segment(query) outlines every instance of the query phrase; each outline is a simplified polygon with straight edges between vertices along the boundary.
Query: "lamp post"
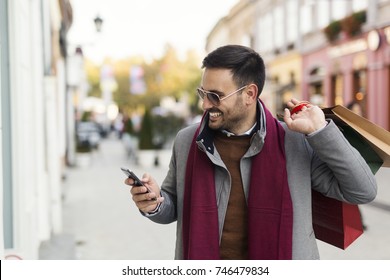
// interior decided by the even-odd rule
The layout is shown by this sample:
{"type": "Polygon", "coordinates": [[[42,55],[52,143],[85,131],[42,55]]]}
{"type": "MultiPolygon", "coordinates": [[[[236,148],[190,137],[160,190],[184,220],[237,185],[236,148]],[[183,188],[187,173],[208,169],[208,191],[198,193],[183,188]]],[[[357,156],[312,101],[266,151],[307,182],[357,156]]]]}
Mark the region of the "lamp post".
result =
{"type": "Polygon", "coordinates": [[[98,14],[94,20],[95,25],[96,29],[97,32],[101,32],[102,24],[103,24],[103,20],[98,14]]]}

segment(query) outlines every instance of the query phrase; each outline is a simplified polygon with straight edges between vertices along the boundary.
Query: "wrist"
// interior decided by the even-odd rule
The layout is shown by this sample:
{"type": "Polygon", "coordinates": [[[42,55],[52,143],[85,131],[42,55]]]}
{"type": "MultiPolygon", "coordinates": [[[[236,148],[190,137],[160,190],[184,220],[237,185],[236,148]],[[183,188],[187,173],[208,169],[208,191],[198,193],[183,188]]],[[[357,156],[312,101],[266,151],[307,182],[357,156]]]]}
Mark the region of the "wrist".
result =
{"type": "Polygon", "coordinates": [[[304,134],[307,136],[311,136],[321,131],[322,130],[327,126],[328,123],[325,119],[324,122],[320,124],[315,126],[311,132],[304,134]]]}

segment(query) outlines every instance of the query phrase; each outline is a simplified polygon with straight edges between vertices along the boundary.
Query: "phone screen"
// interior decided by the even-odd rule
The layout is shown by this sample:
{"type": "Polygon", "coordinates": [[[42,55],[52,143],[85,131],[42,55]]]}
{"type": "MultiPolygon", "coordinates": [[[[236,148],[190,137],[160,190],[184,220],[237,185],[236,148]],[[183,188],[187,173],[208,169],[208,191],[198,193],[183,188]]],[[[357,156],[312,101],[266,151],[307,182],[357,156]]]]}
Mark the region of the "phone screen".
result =
{"type": "Polygon", "coordinates": [[[128,169],[124,168],[121,167],[121,169],[128,177],[133,179],[135,182],[135,186],[143,186],[143,184],[139,178],[135,175],[135,173],[128,169]]]}
{"type": "MultiPolygon", "coordinates": [[[[121,169],[128,177],[133,179],[134,181],[134,186],[144,186],[144,185],[140,179],[135,175],[135,173],[130,170],[126,168],[121,167],[121,169]]],[[[147,188],[147,192],[152,192],[148,189],[150,188],[147,188]]],[[[156,200],[158,198],[152,198],[152,200],[156,200]]]]}

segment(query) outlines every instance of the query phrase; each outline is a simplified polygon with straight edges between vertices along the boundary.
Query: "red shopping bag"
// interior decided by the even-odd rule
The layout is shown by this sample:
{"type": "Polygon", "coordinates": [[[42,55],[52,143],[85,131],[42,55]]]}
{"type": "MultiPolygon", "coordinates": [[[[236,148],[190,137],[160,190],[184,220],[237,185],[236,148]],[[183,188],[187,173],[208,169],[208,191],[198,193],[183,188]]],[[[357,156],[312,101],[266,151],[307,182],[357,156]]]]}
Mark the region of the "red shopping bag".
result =
{"type": "MultiPolygon", "coordinates": [[[[343,106],[339,105],[332,107],[323,109],[326,118],[333,120],[350,144],[356,148],[370,167],[374,175],[380,167],[390,167],[390,132],[380,127],[366,119],[354,113],[343,106]]],[[[312,200],[313,226],[316,238],[334,246],[345,249],[359,237],[363,232],[360,212],[357,205],[353,205],[330,198],[324,196],[316,191],[312,191],[312,200]]]]}
{"type": "Polygon", "coordinates": [[[325,196],[316,191],[312,191],[312,204],[313,226],[316,238],[327,243],[342,249],[345,249],[361,235],[363,234],[363,230],[360,212],[357,205],[354,205],[339,201],[325,196]]]}

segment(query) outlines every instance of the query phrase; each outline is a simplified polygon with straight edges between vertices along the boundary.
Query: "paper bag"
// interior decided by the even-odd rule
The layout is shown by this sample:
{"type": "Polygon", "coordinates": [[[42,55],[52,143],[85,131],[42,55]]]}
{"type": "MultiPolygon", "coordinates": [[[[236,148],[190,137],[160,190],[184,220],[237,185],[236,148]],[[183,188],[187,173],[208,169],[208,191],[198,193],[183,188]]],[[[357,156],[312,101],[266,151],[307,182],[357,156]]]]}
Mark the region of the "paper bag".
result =
{"type": "Polygon", "coordinates": [[[316,238],[341,249],[345,249],[361,235],[363,234],[363,230],[360,212],[357,205],[354,205],[339,201],[325,196],[313,190],[312,193],[312,204],[313,226],[316,238]]]}
{"type": "MultiPolygon", "coordinates": [[[[374,175],[381,166],[390,167],[390,132],[389,132],[342,106],[337,106],[329,108],[323,108],[326,118],[330,118],[334,121],[351,145],[357,149],[370,167],[374,175]]],[[[312,191],[312,200],[313,224],[316,238],[341,249],[345,249],[359,237],[363,232],[360,212],[357,205],[353,205],[330,198],[326,197],[316,191],[312,191]]]]}
{"type": "Polygon", "coordinates": [[[381,166],[386,167],[390,167],[390,132],[340,105],[323,109],[326,118],[331,118],[338,126],[346,138],[350,143],[353,146],[358,150],[369,165],[373,173],[376,173],[381,166]]]}

